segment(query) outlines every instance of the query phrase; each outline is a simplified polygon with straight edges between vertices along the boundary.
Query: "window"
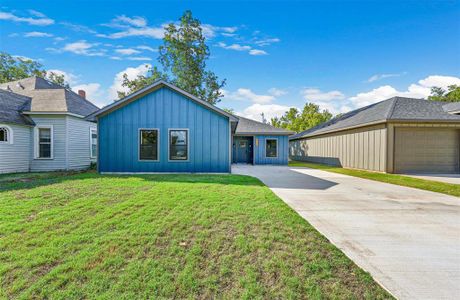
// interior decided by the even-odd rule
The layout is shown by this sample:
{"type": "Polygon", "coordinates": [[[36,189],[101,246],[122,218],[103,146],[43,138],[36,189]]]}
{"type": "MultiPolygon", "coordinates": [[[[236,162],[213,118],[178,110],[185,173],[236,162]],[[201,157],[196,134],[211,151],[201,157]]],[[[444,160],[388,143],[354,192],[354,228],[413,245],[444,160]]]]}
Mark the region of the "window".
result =
{"type": "Polygon", "coordinates": [[[188,129],[175,129],[169,131],[169,160],[173,160],[184,161],[188,160],[188,129]]]}
{"type": "Polygon", "coordinates": [[[159,139],[158,138],[159,134],[157,129],[140,129],[139,152],[139,160],[158,160],[158,144],[159,139]]]}
{"type": "Polygon", "coordinates": [[[37,127],[37,138],[38,146],[36,150],[36,158],[40,158],[51,159],[53,156],[53,130],[52,126],[45,126],[41,127],[37,127]]]}
{"type": "Polygon", "coordinates": [[[10,129],[5,126],[6,127],[2,127],[4,126],[0,127],[0,143],[10,143],[11,139],[10,134],[10,129]]]}
{"type": "Polygon", "coordinates": [[[90,128],[90,156],[91,158],[95,158],[97,154],[97,130],[94,128],[90,128]]]}
{"type": "Polygon", "coordinates": [[[277,157],[277,146],[278,140],[276,139],[267,139],[266,142],[266,157],[277,157]]]}

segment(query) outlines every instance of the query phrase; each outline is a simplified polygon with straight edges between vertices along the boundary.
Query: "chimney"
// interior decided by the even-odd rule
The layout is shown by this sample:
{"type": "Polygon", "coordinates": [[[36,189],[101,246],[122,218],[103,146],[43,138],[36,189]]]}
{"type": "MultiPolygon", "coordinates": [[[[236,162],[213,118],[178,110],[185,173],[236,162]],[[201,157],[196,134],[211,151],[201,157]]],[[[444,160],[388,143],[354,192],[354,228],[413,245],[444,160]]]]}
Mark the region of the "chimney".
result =
{"type": "Polygon", "coordinates": [[[86,99],[86,92],[83,90],[78,90],[78,95],[83,98],[86,99]]]}

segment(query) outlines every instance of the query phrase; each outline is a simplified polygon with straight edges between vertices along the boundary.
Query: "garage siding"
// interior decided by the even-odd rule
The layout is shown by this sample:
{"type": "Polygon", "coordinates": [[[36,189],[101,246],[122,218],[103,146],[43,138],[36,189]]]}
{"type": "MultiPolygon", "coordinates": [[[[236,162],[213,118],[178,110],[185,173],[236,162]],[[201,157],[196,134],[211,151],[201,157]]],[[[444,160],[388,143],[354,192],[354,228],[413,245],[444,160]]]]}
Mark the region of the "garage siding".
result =
{"type": "Polygon", "coordinates": [[[395,127],[395,155],[394,164],[395,172],[399,173],[410,172],[427,172],[438,173],[459,172],[460,166],[460,129],[448,128],[434,128],[422,127],[416,128],[412,127],[395,127]]]}
{"type": "Polygon", "coordinates": [[[343,131],[337,133],[297,140],[290,141],[290,158],[294,160],[314,162],[345,167],[370,170],[384,172],[386,165],[386,129],[385,124],[378,125],[343,131]]]}

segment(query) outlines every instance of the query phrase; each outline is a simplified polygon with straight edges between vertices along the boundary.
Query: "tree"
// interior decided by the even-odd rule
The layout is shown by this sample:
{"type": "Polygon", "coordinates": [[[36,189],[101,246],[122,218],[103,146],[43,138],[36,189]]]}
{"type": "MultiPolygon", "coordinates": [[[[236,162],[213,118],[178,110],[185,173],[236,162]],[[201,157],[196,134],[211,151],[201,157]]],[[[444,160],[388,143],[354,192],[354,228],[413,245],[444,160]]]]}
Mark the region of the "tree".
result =
{"type": "Polygon", "coordinates": [[[298,132],[305,130],[327,121],[332,118],[332,114],[327,110],[320,110],[319,106],[313,103],[309,103],[307,101],[301,113],[295,108],[291,108],[280,118],[272,118],[271,121],[272,126],[283,128],[293,131],[298,132]]]}
{"type": "Polygon", "coordinates": [[[235,113],[233,108],[224,108],[221,110],[223,110],[228,113],[230,114],[234,114],[235,113]]]}
{"type": "MultiPolygon", "coordinates": [[[[209,58],[210,54],[203,32],[200,21],[192,16],[192,11],[185,11],[180,19],[178,24],[171,23],[166,27],[162,45],[159,48],[159,56],[158,60],[162,67],[161,71],[155,67],[151,69],[148,76],[139,76],[131,81],[124,75],[123,86],[127,87],[131,93],[159,79],[163,79],[196,96],[212,104],[216,104],[223,95],[221,89],[225,84],[225,79],[220,81],[215,73],[206,69],[206,60],[209,58]]],[[[122,96],[127,95],[123,93],[118,93],[122,96]]]]}
{"type": "Polygon", "coordinates": [[[20,57],[14,57],[9,54],[4,52],[0,52],[0,83],[4,83],[8,82],[22,79],[27,78],[32,76],[36,76],[45,78],[46,77],[52,82],[62,86],[66,88],[70,88],[68,83],[66,82],[63,74],[60,75],[54,72],[49,72],[45,71],[42,64],[33,60],[20,57]]]}
{"type": "Polygon", "coordinates": [[[43,67],[40,63],[29,59],[18,57],[14,57],[9,54],[4,52],[0,52],[0,83],[3,83],[17,80],[26,78],[34,76],[46,77],[46,72],[43,67]]]}
{"type": "Polygon", "coordinates": [[[428,98],[428,100],[437,101],[458,102],[460,101],[460,86],[458,85],[449,85],[446,91],[440,87],[432,87],[431,90],[431,94],[428,98]]]}

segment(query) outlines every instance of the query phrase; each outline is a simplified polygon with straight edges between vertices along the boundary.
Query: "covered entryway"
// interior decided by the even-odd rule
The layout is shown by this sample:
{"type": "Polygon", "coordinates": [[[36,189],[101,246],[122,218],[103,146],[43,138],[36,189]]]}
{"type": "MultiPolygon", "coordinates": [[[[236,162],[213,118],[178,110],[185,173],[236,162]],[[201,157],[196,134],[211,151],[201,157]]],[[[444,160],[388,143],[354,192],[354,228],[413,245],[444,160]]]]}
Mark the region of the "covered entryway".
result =
{"type": "Polygon", "coordinates": [[[253,162],[253,137],[251,136],[234,136],[233,139],[233,152],[232,150],[233,156],[233,163],[239,163],[252,164],[253,162]]]}
{"type": "Polygon", "coordinates": [[[400,173],[409,173],[414,172],[423,173],[458,173],[460,169],[460,130],[452,128],[406,127],[395,127],[395,142],[394,165],[395,172],[400,173]]]}

